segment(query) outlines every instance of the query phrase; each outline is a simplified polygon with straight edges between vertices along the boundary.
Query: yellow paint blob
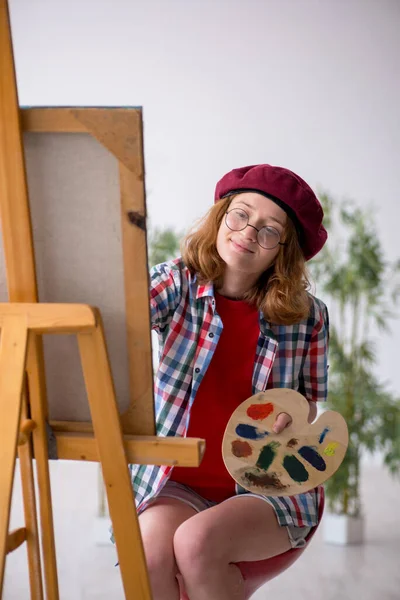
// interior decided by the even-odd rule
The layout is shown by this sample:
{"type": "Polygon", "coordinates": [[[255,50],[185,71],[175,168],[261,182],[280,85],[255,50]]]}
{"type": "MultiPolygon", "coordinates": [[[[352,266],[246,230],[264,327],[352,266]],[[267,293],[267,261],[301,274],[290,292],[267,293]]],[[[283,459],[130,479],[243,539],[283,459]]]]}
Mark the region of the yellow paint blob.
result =
{"type": "Polygon", "coordinates": [[[336,442],[332,442],[328,444],[323,453],[328,456],[332,456],[335,454],[338,443],[336,442]]]}

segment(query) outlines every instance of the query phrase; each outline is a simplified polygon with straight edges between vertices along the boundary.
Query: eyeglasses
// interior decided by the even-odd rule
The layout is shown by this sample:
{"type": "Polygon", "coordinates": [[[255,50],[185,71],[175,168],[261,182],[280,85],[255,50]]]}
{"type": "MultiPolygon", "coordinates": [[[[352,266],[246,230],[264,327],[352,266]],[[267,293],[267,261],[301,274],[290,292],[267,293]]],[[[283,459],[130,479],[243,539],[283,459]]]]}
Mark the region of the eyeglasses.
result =
{"type": "Polygon", "coordinates": [[[225,222],[228,228],[233,231],[243,231],[247,226],[251,227],[257,231],[257,243],[264,249],[272,250],[279,245],[286,245],[285,243],[280,241],[280,234],[278,230],[271,226],[265,226],[259,229],[249,224],[249,216],[246,211],[238,208],[234,208],[225,213],[225,222]]]}

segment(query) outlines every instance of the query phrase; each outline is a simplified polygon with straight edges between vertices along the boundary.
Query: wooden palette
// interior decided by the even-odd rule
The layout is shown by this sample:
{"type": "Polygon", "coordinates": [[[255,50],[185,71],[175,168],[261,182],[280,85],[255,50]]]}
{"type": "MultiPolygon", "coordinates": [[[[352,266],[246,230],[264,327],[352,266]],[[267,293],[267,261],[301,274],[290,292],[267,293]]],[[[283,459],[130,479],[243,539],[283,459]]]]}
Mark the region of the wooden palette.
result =
{"type": "Polygon", "coordinates": [[[250,492],[272,496],[287,496],[305,492],[323,483],[337,470],[344,458],[348,444],[348,430],[344,418],[336,411],[324,411],[313,424],[308,423],[309,403],[300,393],[290,389],[278,388],[256,394],[245,401],[233,412],[225,430],[222,447],[223,460],[228,471],[235,481],[250,492]],[[292,417],[292,423],[280,434],[275,434],[272,429],[277,416],[284,411],[292,417]]]}

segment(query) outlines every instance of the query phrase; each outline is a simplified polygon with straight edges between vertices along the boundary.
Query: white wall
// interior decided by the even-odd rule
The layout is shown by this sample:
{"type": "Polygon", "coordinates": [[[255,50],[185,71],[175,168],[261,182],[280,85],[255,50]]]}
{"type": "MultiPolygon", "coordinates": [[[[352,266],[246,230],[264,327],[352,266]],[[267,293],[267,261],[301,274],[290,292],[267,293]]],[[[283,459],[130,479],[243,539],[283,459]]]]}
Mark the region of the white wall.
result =
{"type": "MultiPolygon", "coordinates": [[[[215,181],[230,168],[260,162],[284,165],[298,172],[315,188],[324,188],[339,198],[351,197],[363,204],[376,203],[371,217],[378,225],[389,258],[399,257],[400,119],[400,2],[393,0],[10,0],[20,101],[21,105],[140,105],[144,107],[146,164],[149,212],[153,225],[174,224],[185,229],[211,205],[215,181]]],[[[400,341],[400,321],[393,323],[393,337],[379,343],[380,375],[398,389],[400,378],[396,348],[400,341]]]]}

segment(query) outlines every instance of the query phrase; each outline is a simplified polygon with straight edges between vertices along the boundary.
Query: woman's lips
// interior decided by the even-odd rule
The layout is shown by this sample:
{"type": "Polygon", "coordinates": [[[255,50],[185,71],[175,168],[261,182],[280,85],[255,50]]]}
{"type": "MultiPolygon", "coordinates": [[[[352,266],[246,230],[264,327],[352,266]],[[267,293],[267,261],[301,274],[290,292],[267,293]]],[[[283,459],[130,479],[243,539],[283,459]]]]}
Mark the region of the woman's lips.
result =
{"type": "Polygon", "coordinates": [[[236,242],[232,239],[231,240],[231,241],[235,249],[239,252],[248,254],[249,253],[253,253],[253,251],[252,251],[246,247],[236,242]]]}

